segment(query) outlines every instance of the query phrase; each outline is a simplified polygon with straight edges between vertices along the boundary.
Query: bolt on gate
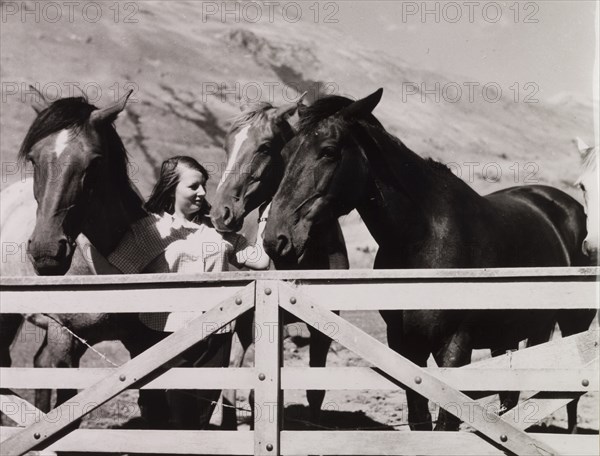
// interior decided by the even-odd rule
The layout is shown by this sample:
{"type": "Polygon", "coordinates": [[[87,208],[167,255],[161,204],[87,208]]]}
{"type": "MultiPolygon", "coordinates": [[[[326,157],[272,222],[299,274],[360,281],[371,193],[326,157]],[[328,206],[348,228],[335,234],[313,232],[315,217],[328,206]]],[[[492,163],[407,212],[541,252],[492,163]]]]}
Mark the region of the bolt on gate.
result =
{"type": "Polygon", "coordinates": [[[115,369],[38,369],[6,367],[1,368],[1,408],[18,426],[1,428],[1,455],[17,456],[32,450],[134,453],[269,455],[323,454],[394,455],[597,454],[599,435],[563,435],[524,432],[526,428],[587,392],[598,391],[598,327],[589,331],[459,368],[421,368],[331,311],[335,310],[448,309],[582,309],[597,308],[599,268],[544,268],[538,269],[250,272],[185,275],[0,278],[0,313],[69,313],[206,312],[135,358],[115,369]],[[473,432],[330,431],[285,431],[282,426],[282,391],[286,389],[397,389],[407,386],[459,417],[468,416],[473,432]],[[270,412],[254,422],[254,431],[202,431],[73,429],[73,423],[127,389],[195,389],[255,389],[255,402],[270,412]],[[187,349],[254,307],[256,327],[265,329],[269,337],[256,337],[255,367],[231,369],[207,368],[158,370],[187,349]],[[334,324],[337,330],[334,339],[369,362],[375,367],[315,368],[281,367],[281,308],[321,331],[334,324]],[[6,411],[35,408],[10,390],[14,388],[83,388],[78,395],[45,416],[42,412],[13,414],[6,411]],[[512,411],[500,416],[463,392],[479,392],[479,396],[513,390],[534,391],[512,411]]]}

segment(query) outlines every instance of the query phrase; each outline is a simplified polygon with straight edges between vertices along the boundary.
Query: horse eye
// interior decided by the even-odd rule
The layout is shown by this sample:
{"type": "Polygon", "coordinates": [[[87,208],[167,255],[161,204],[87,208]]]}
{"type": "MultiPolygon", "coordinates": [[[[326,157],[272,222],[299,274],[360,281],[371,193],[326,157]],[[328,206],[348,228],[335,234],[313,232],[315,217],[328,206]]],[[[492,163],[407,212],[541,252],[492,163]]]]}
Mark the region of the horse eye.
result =
{"type": "Polygon", "coordinates": [[[339,158],[340,154],[340,152],[338,148],[331,146],[326,146],[321,149],[321,156],[324,157],[328,158],[335,159],[339,158]]]}
{"type": "Polygon", "coordinates": [[[258,151],[261,153],[265,154],[269,154],[271,151],[271,145],[270,143],[266,143],[262,145],[261,145],[258,151]]]}
{"type": "Polygon", "coordinates": [[[580,183],[579,186],[579,187],[584,193],[586,190],[584,184],[580,183]]]}
{"type": "Polygon", "coordinates": [[[96,156],[91,159],[85,171],[85,175],[86,177],[90,176],[95,177],[98,173],[100,169],[100,165],[102,161],[102,157],[100,156],[96,156]]]}

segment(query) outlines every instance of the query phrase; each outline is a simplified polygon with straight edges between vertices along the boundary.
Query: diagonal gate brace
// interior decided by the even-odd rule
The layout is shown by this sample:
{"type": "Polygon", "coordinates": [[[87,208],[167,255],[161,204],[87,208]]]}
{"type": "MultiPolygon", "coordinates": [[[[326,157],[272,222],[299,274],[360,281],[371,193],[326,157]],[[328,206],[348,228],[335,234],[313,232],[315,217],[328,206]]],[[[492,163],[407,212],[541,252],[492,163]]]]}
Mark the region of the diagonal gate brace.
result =
{"type": "Polygon", "coordinates": [[[143,384],[142,379],[198,342],[204,339],[254,306],[255,286],[254,282],[245,287],[237,293],[190,322],[183,328],[174,333],[117,369],[107,377],[78,394],[67,403],[55,409],[58,419],[53,421],[43,420],[35,423],[2,442],[2,456],[20,456],[36,447],[45,447],[42,444],[74,422],[130,387],[135,384],[143,384]],[[71,404],[79,404],[80,407],[73,408],[71,404]]]}
{"type": "Polygon", "coordinates": [[[0,389],[0,411],[12,421],[19,426],[28,426],[45,417],[44,413],[33,405],[11,390],[2,388],[4,389],[0,389]]]}
{"type": "Polygon", "coordinates": [[[456,406],[463,416],[475,416],[469,424],[497,445],[519,455],[555,455],[559,453],[548,445],[533,438],[521,430],[504,421],[479,404],[474,404],[470,397],[431,375],[417,365],[392,350],[374,338],[332,312],[322,308],[299,290],[285,283],[280,283],[280,306],[316,329],[321,330],[335,324],[339,330],[335,337],[337,341],[400,382],[442,407],[446,404],[453,404],[448,412],[456,414],[456,406]]]}

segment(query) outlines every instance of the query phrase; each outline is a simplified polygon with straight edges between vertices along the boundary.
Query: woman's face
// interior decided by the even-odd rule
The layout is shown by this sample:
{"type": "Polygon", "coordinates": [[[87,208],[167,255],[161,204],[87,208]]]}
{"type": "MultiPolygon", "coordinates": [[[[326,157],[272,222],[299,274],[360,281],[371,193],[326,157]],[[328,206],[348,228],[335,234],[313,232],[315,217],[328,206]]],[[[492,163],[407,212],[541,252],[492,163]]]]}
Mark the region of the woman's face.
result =
{"type": "Polygon", "coordinates": [[[179,182],[176,187],[175,193],[174,213],[190,221],[196,213],[201,209],[206,193],[205,187],[206,183],[206,179],[200,172],[183,166],[178,166],[179,178],[179,182]]]}

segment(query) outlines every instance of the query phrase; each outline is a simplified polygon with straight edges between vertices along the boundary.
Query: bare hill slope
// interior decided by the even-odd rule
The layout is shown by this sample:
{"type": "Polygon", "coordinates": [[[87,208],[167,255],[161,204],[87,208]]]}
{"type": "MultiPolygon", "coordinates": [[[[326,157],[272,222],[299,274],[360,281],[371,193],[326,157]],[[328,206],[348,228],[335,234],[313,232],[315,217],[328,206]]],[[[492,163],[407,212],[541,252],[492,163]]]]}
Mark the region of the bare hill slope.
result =
{"type": "MultiPolygon", "coordinates": [[[[14,163],[20,142],[35,115],[23,101],[25,84],[36,83],[48,94],[69,95],[69,82],[79,84],[97,105],[106,104],[125,89],[128,82],[135,89],[134,100],[116,123],[133,161],[133,178],[144,195],[148,194],[156,178],[158,167],[164,158],[177,154],[193,155],[215,174],[208,191],[211,195],[226,160],[220,148],[231,118],[239,112],[239,97],[268,100],[279,103],[306,89],[314,99],[319,90],[360,97],[384,86],[384,98],[375,113],[384,125],[418,153],[452,164],[453,169],[479,191],[484,193],[517,184],[538,182],[555,185],[577,195],[570,185],[577,175],[578,155],[571,141],[576,134],[591,141],[593,133],[591,104],[566,95],[548,102],[526,103],[523,98],[533,91],[523,86],[516,101],[514,92],[503,86],[501,98],[491,85],[484,96],[481,86],[476,86],[470,101],[466,77],[425,72],[379,50],[364,49],[331,25],[304,20],[294,24],[283,21],[257,23],[223,22],[216,16],[203,20],[200,2],[142,2],[135,16],[137,23],[115,21],[106,8],[102,19],[94,23],[81,19],[77,9],[73,23],[10,19],[2,24],[1,43],[3,101],[0,116],[0,148],[3,167],[2,189],[23,176],[5,164],[14,163]],[[440,100],[412,92],[420,86],[431,89],[439,85],[440,100]],[[98,87],[102,95],[96,99],[98,87]]],[[[364,259],[356,248],[375,247],[355,214],[344,221],[354,265],[367,267],[371,254],[364,259]]]]}

